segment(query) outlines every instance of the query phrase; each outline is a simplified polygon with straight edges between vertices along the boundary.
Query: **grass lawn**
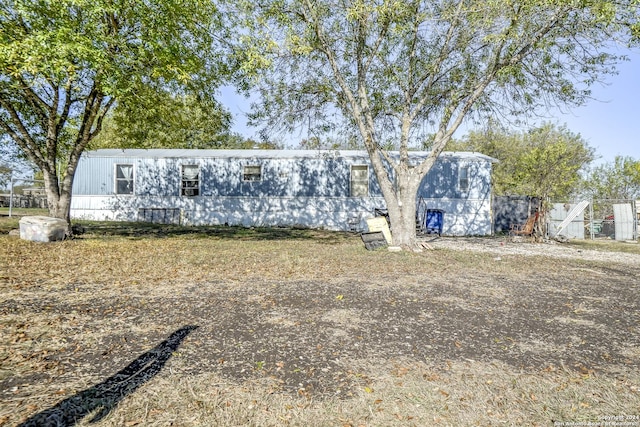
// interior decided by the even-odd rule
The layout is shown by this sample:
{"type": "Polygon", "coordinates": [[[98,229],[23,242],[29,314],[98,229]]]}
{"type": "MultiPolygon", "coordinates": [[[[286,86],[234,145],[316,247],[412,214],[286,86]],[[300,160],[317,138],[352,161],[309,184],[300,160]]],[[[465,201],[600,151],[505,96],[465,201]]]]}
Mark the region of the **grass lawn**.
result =
{"type": "Polygon", "coordinates": [[[16,208],[12,208],[11,211],[12,216],[9,217],[9,207],[0,207],[0,234],[4,234],[13,228],[19,228],[19,221],[22,216],[29,216],[48,215],[48,210],[44,209],[32,209],[16,208]]]}
{"type": "MultiPolygon", "coordinates": [[[[41,245],[0,234],[0,425],[46,425],[53,420],[70,425],[123,426],[490,426],[494,425],[551,426],[555,423],[602,423],[612,420],[640,424],[640,262],[617,260],[589,261],[576,257],[485,253],[472,250],[452,250],[433,242],[435,250],[418,253],[367,252],[357,235],[307,230],[218,227],[187,228],[133,224],[85,223],[86,233],[69,241],[41,245]]],[[[631,256],[640,255],[639,245],[598,246],[592,243],[566,245],[569,252],[596,249],[608,254],[622,246],[631,256]]],[[[0,231],[16,227],[17,219],[1,218],[0,231]]]]}

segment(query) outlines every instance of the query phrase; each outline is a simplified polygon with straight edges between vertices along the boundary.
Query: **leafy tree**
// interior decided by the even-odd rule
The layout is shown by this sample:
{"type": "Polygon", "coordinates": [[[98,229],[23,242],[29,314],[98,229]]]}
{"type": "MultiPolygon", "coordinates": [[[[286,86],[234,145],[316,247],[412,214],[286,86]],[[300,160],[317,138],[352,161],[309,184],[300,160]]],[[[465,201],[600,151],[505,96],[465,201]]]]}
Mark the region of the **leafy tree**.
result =
{"type": "Polygon", "coordinates": [[[105,117],[118,100],[124,105],[132,105],[152,89],[154,93],[198,93],[206,97],[227,69],[220,56],[207,55],[215,46],[214,34],[221,34],[220,39],[228,39],[221,33],[222,15],[210,0],[159,1],[97,0],[63,0],[49,1],[5,0],[0,6],[0,128],[43,173],[50,215],[70,221],[69,214],[73,178],[81,154],[100,132],[105,117]]]}
{"type": "Polygon", "coordinates": [[[300,140],[299,146],[301,149],[318,150],[355,150],[364,148],[359,144],[359,140],[352,138],[346,139],[330,137],[322,138],[315,136],[314,136],[300,140]]]}
{"type": "Polygon", "coordinates": [[[229,131],[232,121],[231,114],[227,111],[214,99],[204,99],[194,96],[173,96],[162,93],[151,94],[132,104],[120,103],[105,119],[102,132],[92,142],[89,148],[184,148],[188,149],[229,148],[229,144],[234,142],[229,131]]]}
{"type": "Polygon", "coordinates": [[[545,216],[549,207],[546,201],[566,199],[579,190],[581,179],[581,172],[594,160],[594,151],[579,134],[572,133],[565,126],[559,127],[549,123],[525,132],[513,132],[490,125],[484,132],[471,132],[461,141],[453,143],[450,148],[462,150],[478,151],[500,160],[493,168],[492,182],[495,194],[502,195],[526,195],[540,200],[538,221],[534,229],[535,235],[539,237],[545,236],[545,216]]]}
{"type": "Polygon", "coordinates": [[[0,125],[0,155],[1,163],[13,170],[14,176],[28,176],[32,174],[34,166],[28,159],[20,148],[13,141],[10,136],[6,134],[0,125]]]}
{"type": "Polygon", "coordinates": [[[524,136],[525,144],[525,153],[516,164],[515,184],[519,185],[524,194],[530,194],[545,200],[558,200],[570,197],[571,194],[575,192],[580,181],[580,171],[588,165],[594,158],[594,152],[579,135],[570,132],[564,128],[556,129],[552,126],[548,125],[530,131],[524,136]]]}
{"type": "Polygon", "coordinates": [[[421,181],[465,119],[495,114],[507,116],[525,114],[550,104],[579,105],[589,98],[588,86],[612,71],[618,57],[611,53],[610,44],[614,37],[629,38],[637,26],[638,10],[636,0],[489,0],[481,2],[466,0],[375,0],[266,0],[261,2],[245,2],[253,47],[260,44],[271,53],[272,68],[261,84],[262,103],[253,118],[257,121],[288,130],[302,125],[318,136],[322,131],[331,132],[339,125],[355,129],[368,153],[388,207],[395,244],[415,248],[415,221],[416,193],[421,181]],[[409,148],[422,146],[428,134],[431,155],[420,164],[412,164],[409,158],[409,148]],[[389,148],[400,151],[397,159],[389,155],[389,148]]]}
{"type": "Polygon", "coordinates": [[[449,148],[456,150],[473,151],[481,152],[499,160],[494,166],[492,181],[495,195],[525,195],[543,199],[552,199],[559,200],[568,198],[579,189],[581,178],[580,173],[594,160],[594,151],[579,134],[574,134],[565,127],[547,123],[526,132],[514,132],[491,125],[483,131],[472,131],[460,141],[453,142],[449,148]]]}
{"type": "Polygon", "coordinates": [[[7,184],[10,182],[11,178],[12,170],[10,167],[0,164],[0,189],[4,189],[7,188],[7,184]]]}
{"type": "Polygon", "coordinates": [[[598,166],[594,168],[588,173],[584,183],[584,192],[595,200],[629,200],[640,199],[640,161],[628,156],[616,156],[613,162],[609,162],[598,166]]]}

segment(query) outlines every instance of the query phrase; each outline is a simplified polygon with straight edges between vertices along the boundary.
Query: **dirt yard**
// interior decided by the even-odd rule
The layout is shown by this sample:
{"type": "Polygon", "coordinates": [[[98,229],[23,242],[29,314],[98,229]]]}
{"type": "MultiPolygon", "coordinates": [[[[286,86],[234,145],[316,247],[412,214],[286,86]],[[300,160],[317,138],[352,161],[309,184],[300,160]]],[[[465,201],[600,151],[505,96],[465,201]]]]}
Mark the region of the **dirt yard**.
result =
{"type": "Polygon", "coordinates": [[[502,239],[440,239],[431,243],[435,250],[418,253],[367,252],[355,235],[299,230],[195,229],[92,226],[77,240],[39,245],[3,235],[0,239],[0,425],[56,425],[141,426],[294,426],[482,426],[497,425],[548,426],[584,423],[640,426],[640,251],[630,245],[622,252],[592,245],[515,243],[502,239]]]}

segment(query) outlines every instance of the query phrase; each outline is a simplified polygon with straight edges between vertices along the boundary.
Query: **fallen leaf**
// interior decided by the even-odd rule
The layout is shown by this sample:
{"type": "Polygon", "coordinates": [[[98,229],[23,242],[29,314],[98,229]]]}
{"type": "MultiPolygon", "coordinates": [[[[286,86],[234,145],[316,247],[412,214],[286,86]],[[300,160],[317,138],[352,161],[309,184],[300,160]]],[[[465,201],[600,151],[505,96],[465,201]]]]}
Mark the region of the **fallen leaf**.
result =
{"type": "Polygon", "coordinates": [[[398,367],[395,373],[396,376],[398,377],[402,377],[406,375],[410,370],[409,368],[402,367],[398,367]]]}

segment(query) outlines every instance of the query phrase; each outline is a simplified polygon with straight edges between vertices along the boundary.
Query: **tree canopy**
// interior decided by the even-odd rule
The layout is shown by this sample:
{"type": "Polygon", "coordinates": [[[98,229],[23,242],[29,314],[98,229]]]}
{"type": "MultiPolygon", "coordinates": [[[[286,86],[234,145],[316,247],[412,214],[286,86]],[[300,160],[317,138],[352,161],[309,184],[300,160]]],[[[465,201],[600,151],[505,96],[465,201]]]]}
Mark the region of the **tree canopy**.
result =
{"type": "Polygon", "coordinates": [[[449,149],[481,152],[500,160],[493,168],[492,182],[495,195],[523,195],[546,199],[565,200],[580,190],[581,172],[585,171],[594,158],[594,151],[579,134],[575,134],[563,126],[547,123],[524,132],[517,132],[490,125],[484,131],[473,131],[460,140],[452,143],[449,149]]]}
{"type": "Polygon", "coordinates": [[[315,134],[336,132],[336,122],[355,130],[368,152],[387,204],[396,244],[412,246],[415,238],[415,202],[418,185],[465,119],[490,115],[514,117],[528,114],[551,105],[580,105],[590,98],[589,85],[614,72],[615,63],[621,59],[609,47],[617,41],[629,43],[638,24],[638,0],[491,0],[480,2],[467,0],[405,1],[266,0],[262,2],[246,2],[254,44],[262,44],[271,52],[272,68],[261,84],[262,103],[253,117],[271,127],[306,127],[315,134]],[[408,152],[410,148],[426,145],[432,154],[420,164],[410,164],[408,152]],[[399,150],[398,160],[388,155],[388,148],[399,150]]]}
{"type": "Polygon", "coordinates": [[[0,189],[5,189],[7,185],[11,178],[12,170],[11,168],[5,165],[0,164],[0,189]]]}
{"type": "Polygon", "coordinates": [[[220,148],[227,146],[232,118],[230,113],[214,99],[201,99],[193,95],[179,96],[168,94],[156,94],[147,96],[134,104],[121,103],[105,118],[102,131],[90,145],[90,148],[189,148],[195,149],[220,148]]]}
{"type": "Polygon", "coordinates": [[[163,0],[151,2],[116,0],[66,0],[46,1],[6,0],[0,6],[0,128],[45,175],[50,215],[69,220],[69,208],[73,178],[80,155],[101,130],[104,119],[117,100],[123,103],[137,103],[152,87],[154,93],[186,94],[194,92],[206,98],[227,73],[231,59],[221,54],[224,49],[220,41],[228,39],[223,32],[222,14],[210,0],[163,0]]]}
{"type": "Polygon", "coordinates": [[[628,156],[616,156],[614,161],[605,163],[597,166],[588,173],[584,183],[584,194],[595,200],[631,200],[640,199],[640,161],[628,156]]]}

